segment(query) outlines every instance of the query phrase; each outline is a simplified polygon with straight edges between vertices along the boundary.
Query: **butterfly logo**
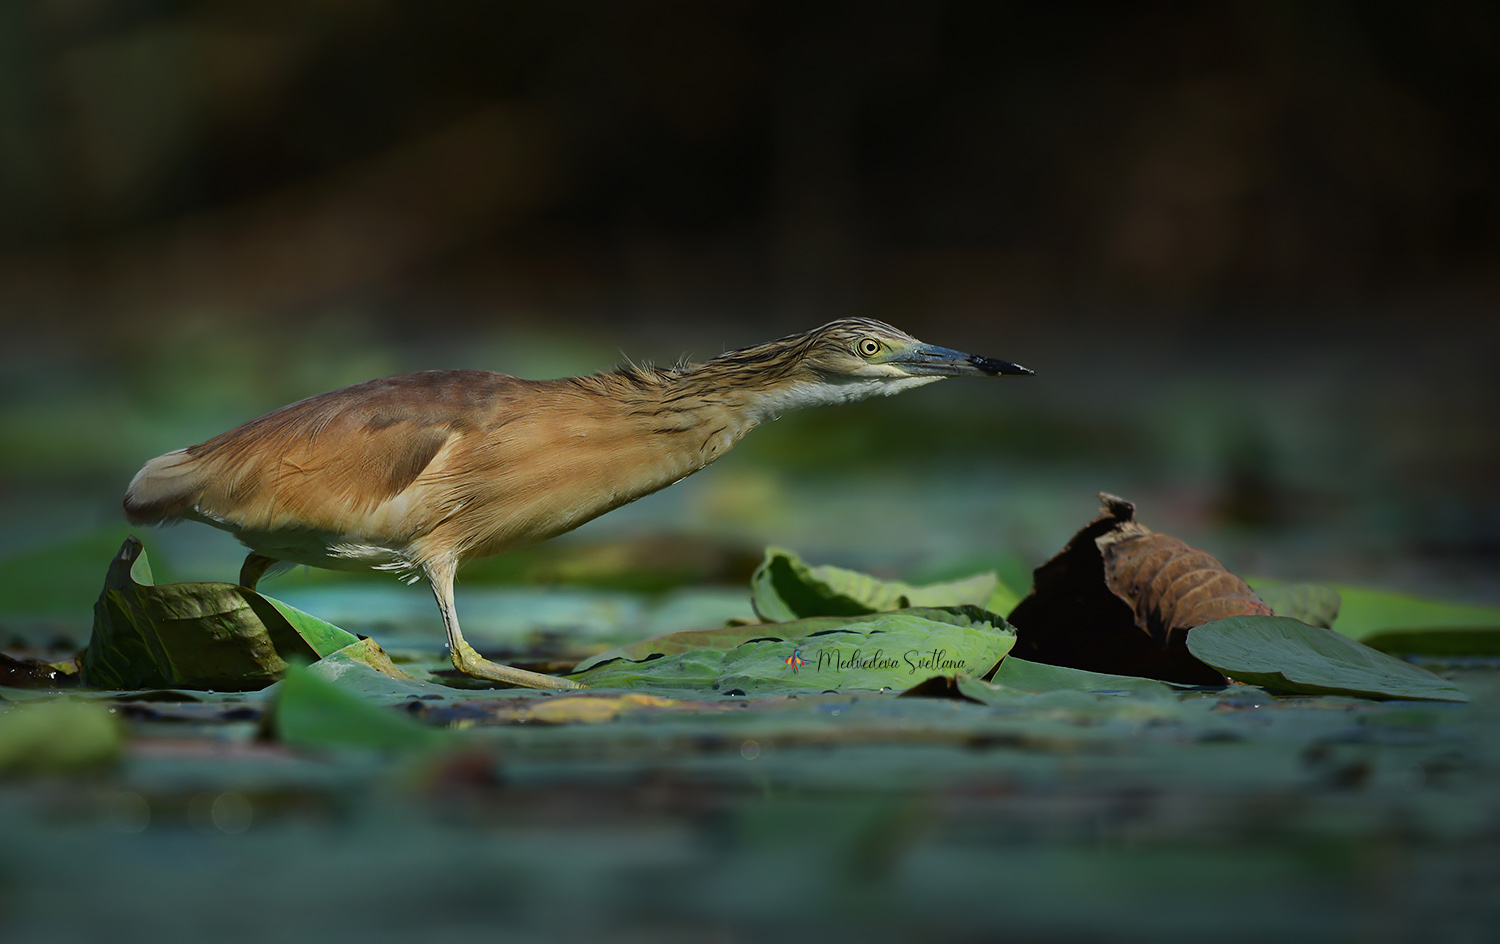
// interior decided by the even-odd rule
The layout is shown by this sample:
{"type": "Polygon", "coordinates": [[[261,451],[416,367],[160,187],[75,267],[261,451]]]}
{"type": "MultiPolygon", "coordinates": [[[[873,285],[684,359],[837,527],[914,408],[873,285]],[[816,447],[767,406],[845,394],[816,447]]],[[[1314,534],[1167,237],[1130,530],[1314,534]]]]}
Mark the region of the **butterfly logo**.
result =
{"type": "Polygon", "coordinates": [[[801,656],[802,648],[796,648],[793,653],[784,659],[784,663],[788,666],[792,667],[794,674],[799,674],[799,668],[807,663],[801,656]]]}

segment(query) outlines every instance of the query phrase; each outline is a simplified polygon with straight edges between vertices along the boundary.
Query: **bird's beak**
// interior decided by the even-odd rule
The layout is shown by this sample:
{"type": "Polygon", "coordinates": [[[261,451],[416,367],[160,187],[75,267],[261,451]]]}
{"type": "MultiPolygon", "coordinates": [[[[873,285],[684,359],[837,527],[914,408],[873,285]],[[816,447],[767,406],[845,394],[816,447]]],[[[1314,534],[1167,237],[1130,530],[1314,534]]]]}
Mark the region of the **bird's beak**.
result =
{"type": "Polygon", "coordinates": [[[896,366],[912,376],[999,376],[1004,375],[1021,376],[1035,374],[1032,370],[1010,362],[975,355],[924,343],[918,343],[890,357],[885,363],[896,366]]]}

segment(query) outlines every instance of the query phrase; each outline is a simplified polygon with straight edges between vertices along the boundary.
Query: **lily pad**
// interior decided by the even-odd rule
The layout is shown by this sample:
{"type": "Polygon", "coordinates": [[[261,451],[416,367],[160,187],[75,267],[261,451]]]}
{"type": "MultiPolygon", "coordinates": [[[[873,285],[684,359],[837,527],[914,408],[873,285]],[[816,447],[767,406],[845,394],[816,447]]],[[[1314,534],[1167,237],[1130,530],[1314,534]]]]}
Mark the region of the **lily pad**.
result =
{"type": "Polygon", "coordinates": [[[1295,584],[1256,580],[1253,586],[1278,616],[1289,616],[1314,625],[1327,626],[1370,647],[1392,654],[1500,656],[1500,607],[1459,604],[1415,597],[1405,594],[1344,585],[1295,584]]]}
{"type": "Polygon", "coordinates": [[[999,577],[991,571],[955,581],[918,586],[898,581],[885,581],[860,572],[837,567],[808,565],[795,553],[776,547],[768,547],[763,562],[752,577],[752,604],[760,619],[770,622],[782,622],[814,616],[854,616],[908,608],[970,605],[992,609],[991,600],[998,597],[998,605],[1015,598],[1013,593],[1000,586],[999,577]]]}
{"type": "Polygon", "coordinates": [[[1343,634],[1384,652],[1407,654],[1500,656],[1500,607],[1456,604],[1429,600],[1398,593],[1345,586],[1338,586],[1344,604],[1333,628],[1343,634]]]}
{"type": "Polygon", "coordinates": [[[218,690],[249,690],[262,688],[279,678],[291,661],[312,662],[358,641],[355,636],[331,624],[247,588],[229,583],[188,583],[155,585],[141,541],[129,536],[111,564],[96,609],[92,636],[80,664],[81,685],[120,689],[171,688],[218,690]]]}
{"type": "Polygon", "coordinates": [[[628,648],[645,655],[637,659],[611,654],[571,677],[593,688],[645,688],[754,694],[806,691],[845,691],[905,688],[935,674],[985,675],[1013,646],[1014,634],[1003,620],[976,608],[925,608],[843,618],[797,621],[677,635],[691,638],[660,637],[628,648]]]}
{"type": "Polygon", "coordinates": [[[1140,693],[1167,696],[1173,694],[1173,686],[1169,683],[1142,677],[1101,673],[1068,667],[1033,662],[1011,655],[1004,659],[991,678],[992,683],[1008,688],[1032,692],[1046,692],[1064,690],[1104,693],[1140,693]]]}
{"type": "Polygon", "coordinates": [[[1343,598],[1334,587],[1311,583],[1263,584],[1256,580],[1251,586],[1266,605],[1270,607],[1274,615],[1293,618],[1310,625],[1331,629],[1339,614],[1343,598]]]}
{"type": "Polygon", "coordinates": [[[1312,626],[1286,617],[1246,617],[1225,618],[1194,628],[1187,637],[1188,648],[1198,658],[1231,678],[1275,692],[1318,695],[1341,695],[1371,698],[1467,701],[1467,696],[1450,682],[1421,667],[1394,658],[1330,630],[1312,626]]]}
{"type": "MultiPolygon", "coordinates": [[[[655,657],[677,655],[700,649],[729,650],[751,640],[768,638],[787,639],[801,639],[827,631],[841,629],[869,614],[855,616],[825,616],[774,623],[749,623],[704,630],[688,630],[662,634],[617,647],[584,660],[575,667],[575,673],[581,673],[605,662],[618,659],[642,662],[655,657]]],[[[912,615],[943,622],[959,619],[987,622],[993,625],[1009,625],[988,611],[978,607],[915,607],[904,611],[912,615]]]]}
{"type": "Polygon", "coordinates": [[[121,724],[108,708],[102,705],[72,698],[45,698],[23,707],[9,709],[0,714],[0,774],[70,774],[107,767],[117,760],[124,740],[121,724]]]}
{"type": "Polygon", "coordinates": [[[272,711],[272,728],[279,740],[292,746],[314,748],[361,748],[395,752],[418,751],[441,745],[445,739],[445,732],[425,726],[406,715],[363,698],[342,685],[301,666],[291,666],[280,684],[272,711]]]}
{"type": "Polygon", "coordinates": [[[308,670],[317,677],[336,683],[342,688],[378,704],[398,704],[415,699],[438,700],[454,696],[454,690],[441,684],[416,678],[394,665],[388,654],[372,639],[365,638],[308,666],[308,670]]]}

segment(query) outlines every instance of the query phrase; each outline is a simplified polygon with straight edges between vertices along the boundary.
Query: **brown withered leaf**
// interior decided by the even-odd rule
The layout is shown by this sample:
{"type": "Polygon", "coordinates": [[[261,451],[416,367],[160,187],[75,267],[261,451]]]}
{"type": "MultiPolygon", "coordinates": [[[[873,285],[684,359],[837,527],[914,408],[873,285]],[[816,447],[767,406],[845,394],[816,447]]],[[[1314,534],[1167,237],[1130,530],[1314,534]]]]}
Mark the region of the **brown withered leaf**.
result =
{"type": "Polygon", "coordinates": [[[34,659],[16,659],[0,652],[0,687],[35,688],[53,688],[76,687],[77,682],[76,665],[71,663],[50,662],[34,659]]]}
{"type": "Polygon", "coordinates": [[[1007,617],[1018,633],[1014,654],[1028,660],[1100,672],[1135,675],[1188,684],[1221,685],[1227,682],[1222,674],[1195,658],[1185,646],[1190,628],[1229,616],[1272,614],[1270,610],[1241,579],[1224,568],[1216,558],[1173,537],[1154,532],[1135,520],[1131,502],[1103,493],[1101,514],[1077,533],[1059,553],[1034,571],[1034,588],[1007,617]]]}

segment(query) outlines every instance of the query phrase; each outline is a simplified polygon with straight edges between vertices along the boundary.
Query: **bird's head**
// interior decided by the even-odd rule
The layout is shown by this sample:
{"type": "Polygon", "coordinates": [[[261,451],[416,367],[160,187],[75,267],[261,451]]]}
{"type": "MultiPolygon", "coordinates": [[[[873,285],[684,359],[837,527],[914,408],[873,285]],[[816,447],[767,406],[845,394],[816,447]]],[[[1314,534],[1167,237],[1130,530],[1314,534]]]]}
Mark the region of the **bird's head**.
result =
{"type": "Polygon", "coordinates": [[[829,323],[811,331],[722,355],[709,362],[751,396],[752,410],[757,415],[774,415],[787,409],[857,400],[878,395],[888,395],[949,377],[966,376],[1025,376],[1034,372],[1016,364],[924,343],[894,327],[874,319],[848,318],[829,323]]]}
{"type": "Polygon", "coordinates": [[[832,322],[805,334],[776,343],[804,341],[806,345],[800,356],[800,366],[805,370],[818,373],[823,379],[836,382],[840,379],[898,381],[919,378],[927,382],[948,377],[967,376],[1030,376],[1033,371],[1010,362],[970,354],[925,343],[886,323],[866,318],[849,318],[832,322]]]}

